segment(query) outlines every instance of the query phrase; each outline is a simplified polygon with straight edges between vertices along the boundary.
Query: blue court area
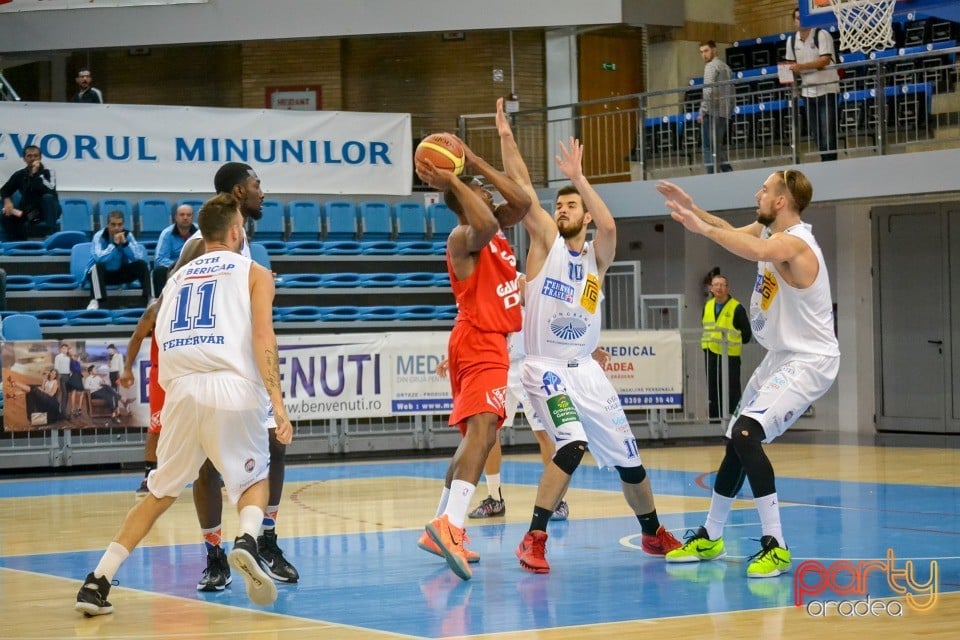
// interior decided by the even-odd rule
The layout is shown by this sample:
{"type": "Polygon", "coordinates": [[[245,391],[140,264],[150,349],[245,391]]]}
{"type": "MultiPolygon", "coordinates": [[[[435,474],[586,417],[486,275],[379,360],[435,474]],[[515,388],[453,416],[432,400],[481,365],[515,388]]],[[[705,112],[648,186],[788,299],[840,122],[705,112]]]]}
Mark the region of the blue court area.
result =
{"type": "MultiPolygon", "coordinates": [[[[760,527],[755,508],[733,510],[725,535],[729,555],[725,560],[693,565],[670,565],[639,550],[639,525],[633,517],[577,518],[575,502],[572,521],[550,524],[548,550],[552,573],[535,576],[520,569],[513,552],[527,526],[486,521],[468,521],[472,546],[483,555],[469,583],[454,577],[442,560],[417,549],[418,523],[433,513],[411,514],[409,530],[382,530],[372,521],[364,534],[282,537],[283,548],[302,574],[299,585],[280,585],[277,603],[264,611],[419,637],[481,634],[791,606],[794,598],[794,573],[765,581],[745,578],[746,558],[759,548],[760,527]]],[[[812,558],[829,567],[834,561],[885,560],[889,549],[895,552],[897,570],[912,559],[914,581],[928,581],[932,559],[937,561],[939,593],[960,591],[960,556],[954,555],[960,529],[960,488],[777,478],[784,527],[795,565],[812,558]]],[[[118,573],[119,586],[250,609],[240,578],[222,594],[199,594],[194,588],[205,558],[200,544],[137,549],[118,573]]],[[[425,461],[295,467],[287,469],[287,482],[323,482],[347,478],[441,478],[447,461],[425,461]]],[[[1,498],[100,492],[131,492],[132,475],[110,477],[0,482],[1,498]]],[[[0,558],[0,566],[79,580],[99,561],[100,550],[0,558]]],[[[677,471],[651,470],[655,491],[662,496],[708,497],[712,476],[677,471]]],[[[617,475],[584,465],[575,476],[573,488],[620,492],[617,475]]],[[[537,484],[540,464],[508,461],[503,470],[505,484],[537,484]]],[[[662,522],[678,536],[704,522],[704,512],[663,515],[662,522]]],[[[887,574],[875,569],[866,577],[870,598],[895,597],[887,574]]],[[[65,593],[64,608],[72,606],[72,593],[65,593]]],[[[510,504],[510,508],[526,511],[531,505],[510,504]]],[[[816,598],[839,600],[837,594],[827,593],[816,598]]],[[[122,594],[110,598],[122,609],[122,594]]]]}

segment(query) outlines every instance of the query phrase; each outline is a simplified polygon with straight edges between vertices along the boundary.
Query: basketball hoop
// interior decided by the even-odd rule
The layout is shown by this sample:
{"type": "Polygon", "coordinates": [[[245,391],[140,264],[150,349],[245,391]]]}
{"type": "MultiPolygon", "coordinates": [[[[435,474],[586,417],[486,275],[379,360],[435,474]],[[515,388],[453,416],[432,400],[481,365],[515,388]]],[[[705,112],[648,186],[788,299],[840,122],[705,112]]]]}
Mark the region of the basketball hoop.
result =
{"type": "Polygon", "coordinates": [[[837,20],[840,36],[840,50],[858,51],[868,53],[873,50],[887,49],[895,45],[892,27],[892,19],[896,0],[829,0],[837,20]]]}

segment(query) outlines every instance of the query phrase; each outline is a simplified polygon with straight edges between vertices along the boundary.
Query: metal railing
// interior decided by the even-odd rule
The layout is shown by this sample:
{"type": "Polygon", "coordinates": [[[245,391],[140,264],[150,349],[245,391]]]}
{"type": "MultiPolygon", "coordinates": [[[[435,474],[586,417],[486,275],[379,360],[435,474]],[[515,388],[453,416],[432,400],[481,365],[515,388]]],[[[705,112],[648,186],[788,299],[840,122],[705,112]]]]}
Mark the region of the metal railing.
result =
{"type": "MultiPolygon", "coordinates": [[[[546,187],[565,179],[555,170],[556,141],[578,136],[585,144],[584,173],[596,182],[637,180],[704,173],[701,127],[698,119],[702,88],[693,81],[686,87],[512,113],[515,136],[535,184],[546,187]]],[[[960,147],[960,95],[957,91],[956,53],[960,51],[952,42],[928,45],[924,51],[846,62],[836,67],[842,70],[835,122],[831,122],[840,157],[875,155],[960,147]]],[[[776,66],[739,72],[731,82],[736,107],[728,123],[728,157],[733,170],[821,159],[813,133],[815,121],[796,85],[779,85],[776,66]]],[[[468,114],[459,118],[459,134],[477,154],[500,166],[500,145],[492,114],[468,114]]]]}

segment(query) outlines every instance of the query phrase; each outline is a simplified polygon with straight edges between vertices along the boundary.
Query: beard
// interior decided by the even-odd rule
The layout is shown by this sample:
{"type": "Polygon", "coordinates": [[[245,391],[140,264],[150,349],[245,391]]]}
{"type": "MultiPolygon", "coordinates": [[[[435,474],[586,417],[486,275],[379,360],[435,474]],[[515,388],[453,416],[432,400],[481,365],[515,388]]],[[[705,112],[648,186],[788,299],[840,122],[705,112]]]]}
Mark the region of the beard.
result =
{"type": "Polygon", "coordinates": [[[262,204],[258,202],[255,206],[251,206],[246,203],[241,205],[241,213],[245,219],[251,219],[259,221],[263,217],[262,204]]]}
{"type": "Polygon", "coordinates": [[[758,212],[757,216],[756,221],[766,227],[768,227],[775,222],[776,218],[776,213],[768,213],[758,212]]]}
{"type": "Polygon", "coordinates": [[[560,235],[565,239],[570,239],[575,237],[580,234],[584,225],[582,220],[576,224],[571,223],[569,219],[563,223],[562,227],[560,222],[557,224],[560,235]]]}

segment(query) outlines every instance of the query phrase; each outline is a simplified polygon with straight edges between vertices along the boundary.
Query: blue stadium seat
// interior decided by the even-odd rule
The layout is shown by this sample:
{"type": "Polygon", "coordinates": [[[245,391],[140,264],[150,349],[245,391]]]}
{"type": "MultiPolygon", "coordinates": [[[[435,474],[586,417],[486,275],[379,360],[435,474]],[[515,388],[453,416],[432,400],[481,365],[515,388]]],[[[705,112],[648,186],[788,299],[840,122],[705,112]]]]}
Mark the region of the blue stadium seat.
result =
{"type": "Polygon", "coordinates": [[[251,258],[257,263],[269,270],[271,269],[271,262],[266,247],[256,241],[249,244],[250,248],[251,258]]]}
{"type": "Polygon", "coordinates": [[[456,319],[458,311],[456,305],[445,305],[437,307],[437,319],[456,319]]]}
{"type": "Polygon", "coordinates": [[[73,246],[79,243],[85,242],[89,240],[89,236],[81,231],[60,231],[51,235],[43,241],[44,248],[48,253],[48,255],[70,255],[73,246]]]}
{"type": "Polygon", "coordinates": [[[10,256],[42,256],[46,254],[42,241],[14,241],[10,242],[4,242],[2,246],[2,254],[10,256]]]}
{"type": "Polygon", "coordinates": [[[151,198],[153,199],[142,199],[138,202],[134,224],[134,235],[138,241],[151,240],[157,240],[162,230],[172,223],[172,210],[169,202],[163,199],[151,198]]]}
{"type": "Polygon", "coordinates": [[[391,240],[393,236],[393,214],[390,204],[383,202],[364,202],[359,205],[359,212],[361,228],[361,239],[365,241],[384,240],[391,240]]]}
{"type": "Polygon", "coordinates": [[[290,231],[287,241],[319,241],[321,237],[321,224],[320,207],[316,202],[308,201],[295,201],[288,204],[290,223],[290,231]]]}
{"type": "Polygon", "coordinates": [[[361,308],[350,306],[335,306],[322,308],[323,316],[323,321],[350,321],[359,319],[362,312],[361,308]]]}
{"type": "Polygon", "coordinates": [[[287,255],[323,255],[323,243],[319,241],[296,241],[287,243],[287,255]]]}
{"type": "Polygon", "coordinates": [[[99,201],[97,209],[100,227],[106,227],[108,214],[112,211],[116,210],[124,213],[125,227],[128,231],[133,231],[133,205],[129,200],[121,198],[106,198],[99,201]]]}
{"type": "Polygon", "coordinates": [[[434,245],[432,242],[422,241],[409,241],[407,242],[397,242],[398,249],[396,254],[400,255],[434,255],[434,245]]]}
{"type": "Polygon", "coordinates": [[[132,324],[137,324],[141,316],[143,315],[145,308],[141,307],[137,308],[120,309],[112,312],[113,324],[123,324],[127,325],[132,324]]]}
{"type": "Polygon", "coordinates": [[[254,222],[255,229],[254,236],[256,241],[270,240],[271,241],[282,241],[286,239],[286,215],[284,209],[283,204],[277,201],[263,201],[263,215],[261,219],[254,222]]]}
{"type": "Polygon", "coordinates": [[[445,204],[441,202],[430,205],[428,212],[431,228],[431,237],[434,242],[442,240],[445,241],[450,232],[459,224],[455,213],[445,204]]]}
{"type": "Polygon", "coordinates": [[[34,290],[36,287],[35,277],[30,275],[8,275],[6,279],[6,287],[7,291],[25,291],[34,290]]]}
{"type": "MultiPolygon", "coordinates": [[[[61,290],[73,290],[78,288],[78,283],[71,274],[54,274],[50,275],[40,275],[33,278],[36,289],[40,291],[61,290]]],[[[9,276],[8,279],[8,289],[10,288],[9,283],[9,276]]]]}
{"type": "Polygon", "coordinates": [[[365,242],[361,242],[361,255],[396,255],[398,252],[398,244],[391,241],[369,241],[365,242]]]}
{"type": "Polygon", "coordinates": [[[323,286],[326,288],[344,288],[359,287],[361,275],[357,273],[343,272],[341,273],[323,274],[323,286]]]}
{"type": "Polygon", "coordinates": [[[431,243],[433,246],[432,255],[446,255],[446,240],[443,241],[439,241],[431,243]]]}
{"type": "Polygon", "coordinates": [[[156,249],[158,242],[155,240],[145,240],[141,241],[138,241],[144,248],[148,255],[155,255],[156,249]]]}
{"type": "Polygon", "coordinates": [[[204,202],[204,199],[194,198],[185,198],[176,201],[175,205],[174,210],[184,204],[189,205],[193,208],[194,214],[194,219],[197,220],[197,215],[204,202]]]}
{"type": "Polygon", "coordinates": [[[67,311],[68,323],[71,326],[100,326],[113,323],[113,315],[110,311],[102,309],[96,310],[81,310],[67,311]]]}
{"type": "Polygon", "coordinates": [[[438,286],[447,287],[451,286],[451,283],[449,274],[445,272],[441,273],[434,273],[434,286],[438,286]]]}
{"type": "Polygon", "coordinates": [[[437,319],[437,307],[432,305],[408,305],[397,307],[399,320],[432,320],[437,319]]]}
{"type": "MultiPolygon", "coordinates": [[[[66,313],[60,310],[32,310],[24,313],[35,317],[41,327],[52,326],[62,326],[67,324],[68,320],[66,313]]],[[[4,321],[5,326],[4,331],[7,334],[6,325],[7,320],[4,321]]]]}
{"type": "Polygon", "coordinates": [[[361,274],[359,286],[366,288],[372,288],[393,287],[397,286],[398,280],[398,275],[391,273],[374,273],[370,274],[361,274]]]}
{"type": "Polygon", "coordinates": [[[343,240],[337,241],[328,241],[323,241],[322,250],[322,255],[360,255],[362,252],[362,246],[361,242],[343,240]]]}
{"type": "Polygon", "coordinates": [[[355,206],[352,202],[342,201],[325,202],[323,207],[324,239],[328,241],[333,240],[355,240],[357,235],[357,211],[355,206]]]}
{"type": "Polygon", "coordinates": [[[257,243],[262,245],[267,251],[269,255],[285,255],[288,250],[288,246],[286,242],[279,240],[260,240],[258,237],[257,243]]]}
{"type": "Polygon", "coordinates": [[[303,274],[283,274],[282,279],[283,287],[290,288],[319,288],[323,286],[324,277],[322,274],[308,273],[303,274]]]}
{"type": "Polygon", "coordinates": [[[43,339],[41,324],[35,316],[28,314],[13,314],[5,317],[3,321],[3,336],[5,340],[39,340],[43,339]]]}
{"type": "Polygon", "coordinates": [[[397,307],[389,306],[360,307],[360,314],[358,319],[364,321],[392,321],[398,319],[398,311],[397,307]]]}
{"type": "Polygon", "coordinates": [[[322,307],[314,306],[303,305],[283,308],[282,316],[283,322],[317,322],[324,320],[324,312],[322,307]]]}
{"type": "Polygon", "coordinates": [[[396,238],[398,241],[409,240],[425,240],[427,236],[427,221],[425,209],[422,204],[416,203],[405,202],[395,204],[395,215],[397,230],[397,234],[396,238]]]}
{"type": "Polygon", "coordinates": [[[70,274],[74,279],[78,286],[84,285],[86,277],[86,268],[91,256],[92,241],[75,244],[71,250],[70,263],[70,274]]]}
{"type": "Polygon", "coordinates": [[[100,225],[96,225],[94,219],[94,205],[90,200],[83,198],[65,198],[60,201],[61,209],[61,217],[60,222],[62,231],[76,231],[84,233],[89,240],[94,230],[100,225]]]}
{"type": "Polygon", "coordinates": [[[412,272],[408,273],[399,274],[397,285],[401,287],[430,287],[435,286],[435,278],[433,273],[421,272],[412,272]]]}

